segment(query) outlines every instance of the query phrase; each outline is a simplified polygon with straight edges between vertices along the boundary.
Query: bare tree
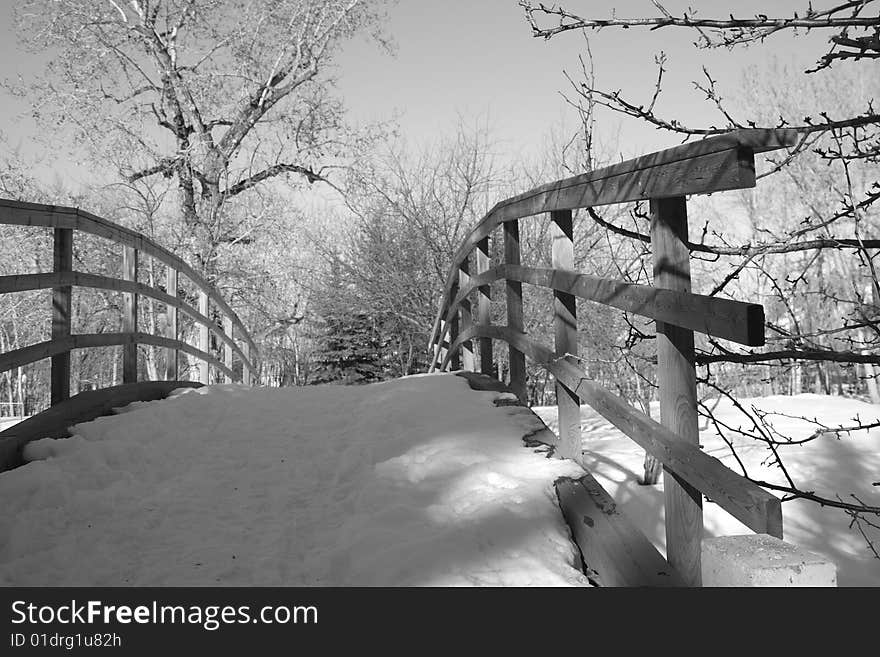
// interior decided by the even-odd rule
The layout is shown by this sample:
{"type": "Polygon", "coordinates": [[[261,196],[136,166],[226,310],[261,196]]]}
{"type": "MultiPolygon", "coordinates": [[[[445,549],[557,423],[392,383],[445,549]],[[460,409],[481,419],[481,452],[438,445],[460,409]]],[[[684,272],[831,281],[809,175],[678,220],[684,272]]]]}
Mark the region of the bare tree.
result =
{"type": "MultiPolygon", "coordinates": [[[[745,240],[707,223],[699,240],[688,243],[693,257],[712,264],[705,269],[716,273],[707,294],[758,289],[768,296],[768,347],[746,351],[713,339],[698,345],[697,364],[706,367],[702,379],[709,394],[725,397],[738,404],[732,392],[754,381],[772,388],[789,381],[788,392],[800,393],[807,373],[814,372],[815,390],[828,392],[845,389],[878,399],[875,366],[880,365],[878,319],[880,315],[880,280],[877,275],[877,202],[880,196],[876,167],[880,153],[880,118],[873,104],[875,70],[863,76],[871,92],[852,98],[852,91],[866,85],[845,87],[838,71],[823,78],[826,93],[810,95],[813,110],[795,115],[781,92],[752,116],[742,119],[722,95],[719,84],[704,67],[702,80],[693,83],[720,115],[719,125],[687,125],[659,110],[667,59],[661,54],[656,60],[658,70],[655,87],[645,99],[628,98],[621,92],[600,89],[589,76],[571,82],[571,98],[642,121],[683,139],[723,133],[732,129],[762,126],[796,128],[800,134],[799,144],[786,154],[767,157],[761,176],[774,176],[774,189],[769,200],[783,221],[770,221],[757,195],[740,197],[752,227],[745,240]],[[742,368],[748,365],[752,374],[743,377],[742,368]]],[[[584,17],[562,6],[520,1],[533,36],[548,40],[569,32],[631,28],[687,30],[697,33],[697,49],[748,47],[784,33],[819,30],[829,32],[829,47],[806,73],[816,77],[834,67],[870,66],[880,55],[880,23],[875,0],[854,0],[819,9],[811,5],[786,17],[767,16],[704,18],[692,9],[675,16],[656,0],[651,1],[658,15],[650,17],[584,17]]],[[[751,419],[751,428],[738,430],[766,444],[783,476],[783,483],[757,482],[784,494],[783,499],[802,498],[846,511],[876,557],[871,535],[880,507],[853,495],[849,500],[809,490],[810,482],[795,482],[785,468],[784,448],[803,441],[780,438],[767,415],[739,406],[751,419]]],[[[636,205],[631,228],[589,209],[591,219],[607,230],[645,245],[651,240],[637,225],[645,213],[636,205]]],[[[856,420],[852,426],[833,428],[839,435],[872,427],[856,420]]],[[[723,433],[733,428],[720,426],[707,405],[702,411],[723,433]]],[[[829,431],[813,418],[819,433],[829,431]]]]}

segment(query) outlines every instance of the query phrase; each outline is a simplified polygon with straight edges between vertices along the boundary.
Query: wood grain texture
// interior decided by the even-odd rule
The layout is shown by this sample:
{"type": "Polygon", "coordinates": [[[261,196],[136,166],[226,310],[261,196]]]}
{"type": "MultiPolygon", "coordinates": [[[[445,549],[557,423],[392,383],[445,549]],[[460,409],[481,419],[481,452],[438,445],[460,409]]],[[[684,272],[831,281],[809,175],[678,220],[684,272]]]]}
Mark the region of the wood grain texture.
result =
{"type": "MultiPolygon", "coordinates": [[[[658,321],[656,326],[657,364],[657,380],[659,388],[661,423],[682,441],[698,446],[699,442],[694,361],[694,337],[692,331],[658,321]]],[[[703,534],[702,497],[699,490],[666,469],[664,475],[666,544],[668,559],[690,586],[701,586],[701,543],[703,534]]],[[[686,293],[690,292],[691,284],[686,202],[684,197],[651,200],[651,243],[654,264],[653,279],[654,286],[686,293]]]]}
{"type": "MultiPolygon", "coordinates": [[[[205,324],[198,325],[198,349],[205,353],[210,353],[210,334],[209,327],[205,324]]],[[[199,289],[198,294],[198,308],[200,313],[205,317],[209,316],[209,297],[205,291],[199,289]]],[[[199,365],[199,381],[206,385],[210,384],[210,370],[209,366],[210,362],[206,359],[201,359],[199,365]]]]}
{"type": "MultiPolygon", "coordinates": [[[[491,286],[488,284],[476,285],[478,292],[477,323],[487,325],[491,323],[491,286]]],[[[495,374],[493,361],[492,342],[491,338],[479,338],[480,372],[490,376],[495,374]]],[[[476,253],[476,271],[477,275],[487,272],[491,266],[489,238],[487,237],[478,242],[476,253]]]]}
{"type": "Polygon", "coordinates": [[[470,338],[478,337],[483,335],[512,344],[534,361],[544,367],[614,426],[660,460],[674,474],[699,489],[721,507],[755,532],[769,534],[782,539],[782,516],[780,500],[757,485],[729,469],[716,458],[705,453],[696,445],[684,441],[661,424],[632,407],[628,403],[589,379],[580,368],[556,356],[554,351],[530,339],[523,333],[498,326],[473,326],[470,338]]]}
{"type": "MultiPolygon", "coordinates": [[[[63,340],[71,335],[72,285],[60,283],[52,286],[52,323],[51,336],[53,340],[63,340]]],[[[70,398],[70,377],[71,369],[69,352],[55,354],[51,357],[50,388],[51,406],[70,398]]],[[[71,271],[73,262],[73,231],[68,228],[55,228],[53,242],[53,271],[60,276],[71,271]]]]}
{"type": "Polygon", "coordinates": [[[636,528],[621,512],[611,497],[595,479],[588,473],[577,479],[565,477],[557,480],[555,487],[561,510],[581,554],[590,576],[598,584],[605,587],[658,587],[683,586],[683,582],[678,574],[641,531],[636,528]]]}
{"type": "MultiPolygon", "coordinates": [[[[137,332],[138,300],[138,292],[124,292],[123,297],[122,332],[132,334],[137,332]]],[[[123,384],[134,383],[138,381],[138,355],[137,344],[132,341],[123,345],[123,384]]],[[[123,259],[122,274],[123,280],[130,282],[137,282],[138,270],[138,252],[135,248],[128,246],[123,246],[123,259]]]]}
{"type": "MultiPolygon", "coordinates": [[[[509,343],[508,357],[509,385],[523,404],[527,402],[525,356],[513,345],[509,343]]],[[[507,324],[513,331],[524,332],[522,288],[521,283],[511,280],[506,280],[506,304],[507,324]]],[[[520,265],[520,242],[518,221],[514,220],[504,224],[504,259],[506,265],[520,265]]]]}
{"type": "MultiPolygon", "coordinates": [[[[166,303],[166,337],[176,341],[179,337],[178,309],[176,305],[166,303]]],[[[178,350],[174,348],[167,348],[165,355],[166,362],[165,375],[165,379],[169,381],[174,381],[178,379],[178,350]]],[[[177,299],[178,285],[178,274],[176,270],[170,267],[166,267],[166,293],[169,298],[177,299]]]]}
{"type": "MultiPolygon", "coordinates": [[[[473,324],[473,316],[471,303],[468,297],[464,297],[459,305],[460,328],[464,331],[469,330],[473,324]]],[[[472,341],[467,340],[461,343],[462,368],[468,371],[475,371],[475,359],[472,341]]],[[[459,283],[460,287],[470,287],[470,264],[467,257],[462,263],[459,269],[459,283]]]]}
{"type": "MultiPolygon", "coordinates": [[[[581,414],[579,397],[561,382],[557,380],[555,386],[558,418],[559,446],[560,454],[567,458],[579,459],[581,450],[581,414]]],[[[554,343],[557,357],[565,358],[574,363],[579,355],[577,317],[575,298],[572,294],[554,289],[554,343]]],[[[554,269],[574,271],[573,221],[571,211],[550,212],[551,264],[554,269]]]]}

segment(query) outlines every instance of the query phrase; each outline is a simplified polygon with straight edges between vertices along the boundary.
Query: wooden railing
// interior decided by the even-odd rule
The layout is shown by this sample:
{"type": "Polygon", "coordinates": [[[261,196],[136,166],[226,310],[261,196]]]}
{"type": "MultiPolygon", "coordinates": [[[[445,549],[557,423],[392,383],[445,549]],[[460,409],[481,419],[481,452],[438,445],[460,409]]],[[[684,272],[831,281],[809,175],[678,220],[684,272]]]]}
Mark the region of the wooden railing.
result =
{"type": "Polygon", "coordinates": [[[241,321],[214,287],[184,261],[146,236],[76,208],[43,205],[0,199],[0,224],[46,227],[54,231],[53,272],[0,276],[0,294],[45,289],[52,289],[52,331],[50,340],[0,354],[0,372],[51,357],[51,405],[55,405],[70,397],[70,353],[75,349],[114,346],[123,347],[122,383],[126,384],[138,382],[138,345],[150,345],[166,349],[165,379],[173,382],[179,378],[179,356],[181,351],[199,360],[198,380],[204,384],[211,383],[211,367],[222,373],[225,381],[251,383],[257,351],[255,345],[241,321]],[[114,291],[123,293],[122,331],[117,333],[71,334],[72,293],[75,286],[114,291]],[[121,246],[122,278],[73,271],[73,243],[75,230],[104,238],[121,246]],[[143,296],[157,300],[166,306],[166,334],[161,336],[141,331],[138,325],[138,299],[143,296]],[[166,266],[165,290],[138,282],[139,259],[143,256],[151,257],[166,266]],[[179,312],[189,315],[198,327],[197,344],[193,346],[182,339],[178,317],[179,312]],[[197,290],[198,309],[192,306],[178,293],[183,289],[180,275],[186,276],[197,290]],[[222,345],[222,359],[211,354],[211,337],[212,332],[222,345]]]}
{"type": "Polygon", "coordinates": [[[752,346],[764,345],[763,306],[691,293],[686,196],[756,186],[754,153],[792,146],[797,135],[791,130],[739,130],[691,143],[548,184],[496,204],[471,231],[455,254],[430,339],[431,369],[476,369],[474,340],[479,349],[479,371],[493,374],[492,340],[508,343],[510,388],[526,403],[526,355],[551,373],[556,379],[560,455],[581,461],[580,404],[584,401],[663,464],[665,475],[667,558],[687,585],[701,584],[702,493],[754,531],[782,538],[781,501],[699,448],[694,353],[694,331],[752,346]],[[660,424],[586,377],[577,364],[577,297],[656,319],[661,420],[660,424]],[[643,200],[650,201],[654,286],[630,284],[581,274],[574,270],[572,209],[643,200]],[[534,341],[524,333],[522,283],[554,290],[555,344],[553,349],[534,341]],[[518,219],[549,212],[552,236],[551,270],[521,266],[518,219]],[[506,281],[507,326],[490,324],[490,283],[506,281]],[[504,262],[491,267],[489,240],[497,227],[503,228],[504,262]],[[476,317],[469,297],[477,293],[476,317]],[[471,254],[476,250],[476,270],[471,269],[471,254]]]}

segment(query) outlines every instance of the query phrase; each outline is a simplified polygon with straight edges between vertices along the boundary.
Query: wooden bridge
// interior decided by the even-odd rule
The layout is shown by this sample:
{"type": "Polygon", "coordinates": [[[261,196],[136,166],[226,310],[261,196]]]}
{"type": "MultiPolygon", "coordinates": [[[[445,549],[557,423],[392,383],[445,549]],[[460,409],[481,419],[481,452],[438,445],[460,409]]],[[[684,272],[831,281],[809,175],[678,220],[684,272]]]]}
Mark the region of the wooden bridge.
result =
{"type": "MultiPolygon", "coordinates": [[[[561,507],[586,563],[605,585],[700,585],[700,547],[703,534],[702,498],[704,494],[754,531],[782,538],[781,501],[703,452],[698,444],[694,358],[694,331],[752,346],[764,345],[764,314],[761,305],[691,293],[686,196],[756,186],[754,153],[794,145],[795,133],[789,130],[742,130],[673,148],[546,185],[498,203],[468,234],[454,256],[430,339],[431,370],[463,369],[482,373],[471,379],[479,386],[504,386],[494,378],[492,340],[501,340],[509,347],[509,389],[525,404],[526,356],[555,377],[559,414],[559,439],[552,441],[558,455],[583,463],[579,405],[585,402],[662,463],[665,473],[667,560],[617,511],[614,501],[590,474],[556,484],[561,507]],[[577,363],[577,297],[656,320],[661,420],[660,424],[587,378],[577,363]],[[641,200],[650,201],[654,286],[636,285],[581,274],[574,270],[573,210],[641,200]],[[524,332],[522,283],[554,290],[555,345],[539,344],[524,332]],[[552,228],[552,269],[527,267],[520,263],[519,220],[549,212],[552,228]],[[490,284],[505,280],[507,325],[499,326],[490,323],[490,284]],[[503,232],[503,262],[492,265],[489,245],[496,232],[503,232]]],[[[0,200],[0,223],[44,227],[54,231],[54,271],[0,277],[0,293],[53,289],[52,334],[48,341],[0,354],[0,372],[51,357],[51,409],[0,434],[0,469],[19,466],[23,445],[33,438],[64,434],[66,427],[134,400],[160,398],[179,385],[207,384],[219,380],[252,383],[257,350],[241,321],[213,287],[183,261],[145,236],[78,209],[0,200]],[[69,397],[71,350],[115,345],[123,348],[123,386],[69,397]],[[123,293],[122,332],[72,335],[70,316],[72,288],[80,285],[123,293]],[[119,246],[122,276],[118,278],[73,271],[72,244],[77,231],[102,237],[119,246]],[[149,345],[167,350],[165,382],[139,382],[137,345],[149,345]],[[166,335],[147,334],[138,327],[138,299],[145,296],[165,304],[169,321],[166,335]],[[138,280],[138,264],[141,257],[152,257],[166,269],[164,288],[138,280]],[[180,351],[200,361],[197,383],[178,381],[180,351]],[[188,343],[180,328],[178,312],[191,319],[197,344],[188,343]],[[178,276],[187,277],[197,291],[194,299],[187,298],[178,276]],[[211,334],[219,348],[212,353],[211,334]]]]}

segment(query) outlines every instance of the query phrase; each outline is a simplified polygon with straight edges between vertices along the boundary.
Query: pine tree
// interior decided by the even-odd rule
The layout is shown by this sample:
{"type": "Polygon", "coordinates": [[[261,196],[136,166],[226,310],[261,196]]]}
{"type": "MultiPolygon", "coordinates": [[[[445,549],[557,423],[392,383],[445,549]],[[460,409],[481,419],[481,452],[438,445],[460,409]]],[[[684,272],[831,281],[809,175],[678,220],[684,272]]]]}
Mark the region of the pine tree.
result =
{"type": "Polygon", "coordinates": [[[331,263],[330,273],[317,306],[319,331],[316,337],[318,348],[314,357],[314,368],[310,383],[317,384],[324,383],[363,384],[383,380],[386,369],[383,365],[383,347],[380,328],[368,312],[362,307],[352,287],[344,278],[339,258],[335,255],[331,263]]]}

